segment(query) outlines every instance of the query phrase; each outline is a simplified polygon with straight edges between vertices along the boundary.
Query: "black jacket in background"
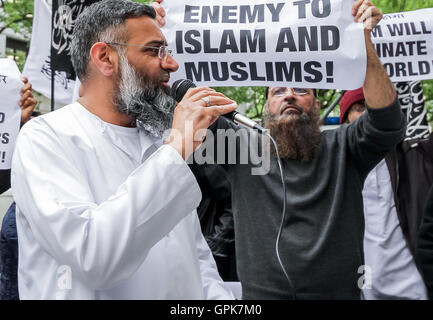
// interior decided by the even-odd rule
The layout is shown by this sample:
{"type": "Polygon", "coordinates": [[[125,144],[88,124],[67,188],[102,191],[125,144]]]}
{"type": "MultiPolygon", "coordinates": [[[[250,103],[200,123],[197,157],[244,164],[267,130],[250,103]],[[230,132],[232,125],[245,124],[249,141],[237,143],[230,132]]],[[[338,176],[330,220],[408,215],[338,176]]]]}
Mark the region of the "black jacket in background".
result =
{"type": "Polygon", "coordinates": [[[202,200],[197,210],[200,221],[202,232],[213,254],[221,278],[225,281],[238,281],[236,266],[235,246],[234,222],[231,201],[231,187],[224,170],[218,166],[203,164],[206,168],[206,177],[201,177],[195,165],[189,166],[196,177],[202,193],[202,200]]]}
{"type": "Polygon", "coordinates": [[[418,256],[424,276],[424,280],[427,287],[429,298],[433,300],[433,186],[428,193],[426,204],[425,208],[423,221],[420,228],[418,244],[418,256]]]}
{"type": "Polygon", "coordinates": [[[422,275],[423,274],[418,255],[417,248],[420,229],[424,213],[424,208],[427,198],[428,192],[433,184],[433,133],[426,139],[415,139],[401,142],[394,151],[388,154],[385,158],[390,174],[397,214],[403,234],[406,240],[415,262],[422,275]]]}
{"type": "Polygon", "coordinates": [[[10,174],[11,176],[11,171],[10,169],[8,170],[0,170],[0,194],[1,194],[6,191],[11,187],[10,174]]]}

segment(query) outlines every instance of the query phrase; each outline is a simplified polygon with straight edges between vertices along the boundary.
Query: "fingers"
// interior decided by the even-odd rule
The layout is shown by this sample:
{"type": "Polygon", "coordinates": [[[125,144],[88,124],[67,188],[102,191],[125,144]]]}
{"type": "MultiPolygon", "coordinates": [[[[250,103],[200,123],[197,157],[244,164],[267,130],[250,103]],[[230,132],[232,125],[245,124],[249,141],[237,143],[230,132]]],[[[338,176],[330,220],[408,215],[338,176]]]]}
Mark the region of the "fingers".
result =
{"type": "Polygon", "coordinates": [[[355,18],[355,22],[360,22],[364,24],[364,29],[371,30],[376,27],[376,26],[381,19],[382,18],[382,14],[381,10],[376,7],[370,0],[357,0],[353,6],[352,10],[352,14],[355,18]]]}
{"type": "Polygon", "coordinates": [[[32,85],[29,83],[27,78],[23,78],[22,81],[26,84],[22,87],[21,92],[21,97],[18,104],[21,108],[22,109],[30,107],[33,105],[33,109],[36,104],[37,103],[33,96],[32,91],[32,85]]]}
{"type": "MultiPolygon", "coordinates": [[[[225,95],[219,92],[218,92],[211,88],[207,87],[196,87],[194,88],[189,88],[184,97],[184,99],[188,99],[194,101],[196,101],[204,97],[211,96],[227,97],[225,95]]],[[[232,103],[233,101],[229,99],[232,103]]]]}
{"type": "Polygon", "coordinates": [[[363,22],[365,29],[371,30],[375,28],[378,23],[382,18],[382,13],[378,8],[374,7],[369,7],[363,14],[359,19],[359,22],[363,22]]]}
{"type": "MultiPolygon", "coordinates": [[[[187,100],[190,102],[196,102],[203,98],[207,97],[210,99],[210,103],[211,105],[216,104],[223,104],[232,103],[233,101],[225,96],[225,95],[212,89],[208,87],[195,87],[197,88],[192,88],[188,89],[187,93],[186,93],[181,102],[186,102],[187,100]],[[223,100],[219,99],[214,100],[216,99],[214,98],[223,98],[223,100]]],[[[203,106],[206,106],[206,104],[203,100],[203,106]]]]}
{"type": "Polygon", "coordinates": [[[31,110],[33,113],[33,110],[35,107],[37,103],[37,100],[32,96],[30,97],[29,97],[24,100],[20,100],[20,104],[21,109],[33,109],[31,110]]]}
{"type": "MultiPolygon", "coordinates": [[[[207,107],[207,104],[205,100],[201,100],[204,98],[208,98],[210,106],[207,108],[211,108],[214,106],[218,106],[235,105],[234,110],[237,106],[236,102],[227,97],[222,93],[216,91],[208,87],[196,87],[194,88],[190,88],[187,92],[183,98],[181,102],[182,104],[187,105],[190,103],[199,102],[203,107],[207,107]]],[[[226,113],[231,111],[227,111],[226,113]]]]}
{"type": "Polygon", "coordinates": [[[365,0],[358,0],[353,4],[352,9],[352,15],[355,16],[356,16],[356,14],[360,6],[363,2],[365,0]]]}
{"type": "Polygon", "coordinates": [[[33,104],[36,105],[36,99],[34,99],[31,89],[31,85],[32,84],[28,83],[21,89],[21,98],[19,102],[20,107],[23,108],[27,107],[33,104]]]}
{"type": "Polygon", "coordinates": [[[356,11],[355,17],[355,21],[358,22],[360,18],[367,8],[373,5],[369,0],[366,0],[362,1],[356,11]]]}
{"type": "Polygon", "coordinates": [[[352,8],[352,15],[355,17],[362,15],[362,13],[365,9],[365,7],[369,5],[373,5],[370,0],[357,0],[354,4],[352,8]]]}
{"type": "Polygon", "coordinates": [[[24,123],[30,120],[31,115],[37,103],[37,101],[34,97],[32,93],[32,86],[31,84],[26,77],[22,77],[22,81],[24,85],[21,89],[21,97],[19,101],[19,105],[21,109],[21,123],[24,123]]]}
{"type": "Polygon", "coordinates": [[[233,103],[234,101],[228,98],[223,94],[218,92],[212,92],[200,91],[190,98],[193,102],[202,100],[202,105],[206,107],[207,107],[207,103],[202,99],[207,98],[209,101],[209,105],[217,105],[233,103]]]}
{"type": "Polygon", "coordinates": [[[175,109],[173,118],[172,129],[170,135],[176,133],[177,139],[169,139],[164,142],[174,147],[181,155],[186,160],[193,151],[197,149],[203,140],[206,130],[219,116],[227,113],[236,110],[237,104],[223,94],[208,87],[199,87],[195,88],[190,88],[175,109]],[[187,123],[192,124],[192,130],[185,127],[187,123]],[[208,98],[208,103],[204,98],[208,98]],[[192,147],[186,147],[187,145],[192,147]]]}
{"type": "Polygon", "coordinates": [[[163,27],[165,24],[165,20],[164,18],[166,14],[164,9],[163,8],[160,4],[162,1],[162,0],[157,1],[152,3],[152,6],[156,12],[156,16],[155,19],[160,27],[163,27]]]}
{"type": "Polygon", "coordinates": [[[26,91],[22,91],[21,95],[20,104],[28,98],[33,97],[32,92],[29,90],[24,90],[26,91]]]}
{"type": "Polygon", "coordinates": [[[237,106],[236,102],[227,97],[223,94],[212,89],[207,87],[199,87],[195,88],[190,88],[185,95],[180,104],[186,107],[190,106],[194,108],[199,107],[197,111],[199,112],[203,112],[203,115],[207,117],[217,117],[221,115],[235,110],[237,106]],[[208,99],[209,103],[208,104],[204,98],[208,99]],[[207,109],[212,110],[207,112],[207,109]],[[196,104],[198,101],[199,105],[196,104]],[[221,106],[222,108],[217,108],[221,106]]]}
{"type": "Polygon", "coordinates": [[[213,93],[211,92],[217,92],[213,89],[208,87],[195,87],[187,90],[186,94],[184,95],[183,99],[188,98],[190,98],[194,96],[198,93],[202,91],[206,92],[209,94],[213,93]]]}
{"type": "Polygon", "coordinates": [[[215,117],[216,118],[217,117],[236,110],[237,108],[237,103],[234,102],[229,104],[223,105],[219,105],[211,106],[205,109],[204,112],[209,116],[213,118],[215,117]]]}
{"type": "Polygon", "coordinates": [[[24,81],[23,79],[24,84],[25,83],[24,86],[21,89],[21,95],[25,94],[27,92],[31,92],[32,88],[32,87],[31,83],[26,82],[28,81],[28,80],[25,82],[24,81]]]}
{"type": "Polygon", "coordinates": [[[31,96],[22,101],[20,101],[21,113],[21,123],[25,123],[30,119],[34,109],[37,103],[37,100],[32,96],[31,96]]]}
{"type": "Polygon", "coordinates": [[[166,14],[164,9],[161,5],[160,2],[162,1],[155,1],[157,2],[153,2],[152,5],[154,8],[157,14],[163,18],[164,18],[166,14]]]}
{"type": "Polygon", "coordinates": [[[235,103],[235,102],[228,98],[224,96],[205,96],[207,97],[200,98],[202,106],[208,108],[212,106],[226,105],[235,103]],[[207,98],[209,102],[208,104],[204,98],[207,98]]]}

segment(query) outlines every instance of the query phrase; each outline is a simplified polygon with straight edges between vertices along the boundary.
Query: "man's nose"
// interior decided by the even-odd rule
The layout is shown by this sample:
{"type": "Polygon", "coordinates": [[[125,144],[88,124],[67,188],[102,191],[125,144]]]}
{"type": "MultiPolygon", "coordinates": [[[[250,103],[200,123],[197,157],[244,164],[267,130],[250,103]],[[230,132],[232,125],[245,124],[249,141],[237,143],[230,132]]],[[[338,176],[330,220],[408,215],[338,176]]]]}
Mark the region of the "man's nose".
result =
{"type": "Polygon", "coordinates": [[[179,66],[175,59],[170,55],[169,54],[166,58],[161,60],[161,67],[165,70],[166,70],[170,72],[174,72],[178,70],[179,68],[179,66]]]}
{"type": "Polygon", "coordinates": [[[296,100],[296,96],[297,97],[293,91],[289,88],[288,88],[285,93],[284,100],[286,101],[290,101],[288,102],[296,100]]]}

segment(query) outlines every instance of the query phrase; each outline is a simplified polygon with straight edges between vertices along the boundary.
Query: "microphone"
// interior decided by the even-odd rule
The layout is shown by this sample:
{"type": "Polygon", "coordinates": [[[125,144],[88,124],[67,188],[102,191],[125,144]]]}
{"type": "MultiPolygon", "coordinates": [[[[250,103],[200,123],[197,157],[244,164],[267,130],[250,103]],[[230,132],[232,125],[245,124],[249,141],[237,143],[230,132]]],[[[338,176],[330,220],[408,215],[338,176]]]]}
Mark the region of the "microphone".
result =
{"type": "MultiPolygon", "coordinates": [[[[196,86],[191,80],[187,79],[179,79],[172,84],[171,91],[171,95],[178,103],[182,100],[188,89],[196,87],[196,86]]],[[[238,124],[241,124],[249,128],[258,130],[258,132],[263,133],[267,130],[252,120],[236,111],[233,111],[223,115],[226,118],[238,124]]]]}

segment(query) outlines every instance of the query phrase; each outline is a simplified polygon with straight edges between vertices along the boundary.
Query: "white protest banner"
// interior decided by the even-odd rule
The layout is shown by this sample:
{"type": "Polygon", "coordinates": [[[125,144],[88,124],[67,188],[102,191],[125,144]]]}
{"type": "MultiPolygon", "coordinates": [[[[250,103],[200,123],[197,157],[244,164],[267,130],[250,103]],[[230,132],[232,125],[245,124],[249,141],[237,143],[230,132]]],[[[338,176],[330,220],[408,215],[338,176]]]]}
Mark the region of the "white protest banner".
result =
{"type": "Polygon", "coordinates": [[[20,89],[22,88],[23,84],[20,79],[21,77],[20,72],[15,62],[10,59],[0,59],[0,95],[1,99],[0,106],[0,169],[10,169],[12,156],[15,144],[15,141],[19,131],[21,115],[21,110],[18,104],[20,97],[20,89]]]}
{"type": "Polygon", "coordinates": [[[341,0],[238,0],[235,4],[226,0],[205,1],[201,0],[164,0],[162,4],[166,12],[166,24],[163,29],[170,48],[174,50],[174,57],[179,64],[179,70],[172,75],[173,80],[187,78],[200,85],[217,86],[259,86],[280,85],[296,87],[354,89],[362,86],[366,68],[365,44],[362,24],[355,22],[351,13],[353,1],[341,0]]]}
{"type": "MultiPolygon", "coordinates": [[[[29,54],[24,67],[23,75],[27,77],[32,84],[32,88],[38,92],[51,99],[51,81],[52,71],[50,66],[51,42],[51,11],[44,0],[35,0],[34,7],[34,14],[32,36],[29,54]]],[[[71,103],[74,89],[74,81],[68,79],[65,72],[54,71],[55,83],[55,92],[54,96],[55,100],[65,104],[71,103]]]]}
{"type": "Polygon", "coordinates": [[[376,50],[388,74],[393,82],[411,81],[433,79],[433,8],[429,8],[407,12],[389,14],[385,15],[380,23],[372,32],[372,40],[375,45],[376,50]]]}

